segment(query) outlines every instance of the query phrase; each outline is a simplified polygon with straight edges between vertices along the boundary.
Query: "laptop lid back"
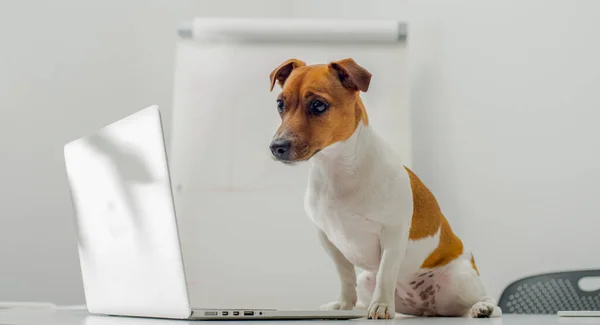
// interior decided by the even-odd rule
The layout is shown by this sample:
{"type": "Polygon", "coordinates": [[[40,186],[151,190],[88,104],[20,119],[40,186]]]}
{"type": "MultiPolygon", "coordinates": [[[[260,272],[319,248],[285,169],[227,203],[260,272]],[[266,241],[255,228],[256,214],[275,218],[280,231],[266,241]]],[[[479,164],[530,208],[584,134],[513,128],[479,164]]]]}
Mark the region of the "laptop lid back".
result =
{"type": "Polygon", "coordinates": [[[133,316],[185,318],[191,315],[171,187],[161,120],[158,107],[151,106],[103,128],[93,134],[76,140],[65,145],[64,152],[67,174],[77,221],[79,254],[87,307],[91,313],[133,316]]]}

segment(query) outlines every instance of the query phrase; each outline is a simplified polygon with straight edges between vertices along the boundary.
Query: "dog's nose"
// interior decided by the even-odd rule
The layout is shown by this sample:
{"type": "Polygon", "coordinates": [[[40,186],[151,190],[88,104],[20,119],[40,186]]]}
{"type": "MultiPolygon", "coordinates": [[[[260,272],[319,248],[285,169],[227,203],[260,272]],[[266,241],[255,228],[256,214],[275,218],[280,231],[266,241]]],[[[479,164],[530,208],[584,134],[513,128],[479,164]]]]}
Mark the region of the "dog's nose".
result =
{"type": "Polygon", "coordinates": [[[288,160],[290,156],[291,141],[286,139],[274,139],[270,145],[270,149],[272,153],[277,159],[284,160],[288,160]]]}

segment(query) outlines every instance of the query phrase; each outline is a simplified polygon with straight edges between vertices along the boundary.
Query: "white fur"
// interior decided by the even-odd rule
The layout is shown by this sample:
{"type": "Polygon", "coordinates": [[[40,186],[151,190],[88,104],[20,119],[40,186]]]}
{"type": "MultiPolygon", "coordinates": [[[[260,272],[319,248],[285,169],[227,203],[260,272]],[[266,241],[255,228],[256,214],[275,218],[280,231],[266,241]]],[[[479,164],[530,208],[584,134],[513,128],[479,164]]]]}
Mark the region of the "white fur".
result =
{"type": "Polygon", "coordinates": [[[371,127],[360,124],[348,140],[331,145],[313,157],[305,199],[305,210],[319,230],[319,236],[323,245],[335,264],[341,281],[341,293],[337,300],[322,307],[329,309],[349,309],[355,307],[357,300],[368,308],[369,318],[392,318],[396,312],[426,315],[432,313],[425,307],[430,301],[415,302],[414,295],[428,296],[421,292],[427,288],[432,292],[439,288],[435,294],[436,312],[452,313],[461,312],[478,316],[485,314],[490,304],[495,306],[494,301],[486,297],[478,276],[470,265],[470,253],[466,252],[458,259],[425,277],[421,288],[414,289],[423,272],[430,271],[420,269],[421,264],[439,244],[439,232],[430,237],[415,241],[408,241],[413,211],[413,199],[409,176],[400,159],[391,146],[374,133],[371,127]],[[359,291],[357,299],[355,266],[367,271],[358,278],[359,291]],[[456,303],[462,296],[466,302],[456,303]]]}

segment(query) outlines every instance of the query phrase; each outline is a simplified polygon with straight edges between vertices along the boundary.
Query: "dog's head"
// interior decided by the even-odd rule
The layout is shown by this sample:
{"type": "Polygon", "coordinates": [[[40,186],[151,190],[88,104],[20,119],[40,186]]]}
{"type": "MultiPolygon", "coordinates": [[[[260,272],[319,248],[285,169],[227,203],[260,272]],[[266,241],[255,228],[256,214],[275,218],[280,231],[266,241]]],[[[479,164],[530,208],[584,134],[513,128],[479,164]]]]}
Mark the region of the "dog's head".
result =
{"type": "Polygon", "coordinates": [[[360,122],[368,124],[368,117],[359,96],[360,91],[367,92],[372,74],[349,58],[340,61],[317,65],[307,65],[303,62],[295,59],[287,60],[270,73],[271,91],[277,83],[283,88],[277,99],[276,108],[283,121],[274,136],[270,146],[271,151],[274,157],[282,162],[289,163],[308,160],[318,152],[335,143],[347,140],[354,132],[360,122]]]}

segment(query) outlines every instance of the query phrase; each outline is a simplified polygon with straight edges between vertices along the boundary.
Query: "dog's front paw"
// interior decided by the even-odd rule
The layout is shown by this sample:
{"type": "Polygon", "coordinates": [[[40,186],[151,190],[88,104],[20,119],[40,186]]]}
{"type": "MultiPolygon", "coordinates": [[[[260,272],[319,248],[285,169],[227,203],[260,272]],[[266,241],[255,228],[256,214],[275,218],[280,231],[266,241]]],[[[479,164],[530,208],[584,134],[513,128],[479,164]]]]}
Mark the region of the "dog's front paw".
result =
{"type": "Polygon", "coordinates": [[[471,307],[470,312],[470,317],[475,318],[488,318],[492,316],[494,309],[495,305],[489,302],[478,302],[471,307]]]}
{"type": "Polygon", "coordinates": [[[350,301],[335,301],[322,305],[321,308],[323,310],[350,310],[354,309],[354,304],[350,301]]]}
{"type": "Polygon", "coordinates": [[[393,304],[381,301],[373,301],[368,309],[368,319],[393,319],[395,315],[395,311],[392,306],[393,304]]]}

